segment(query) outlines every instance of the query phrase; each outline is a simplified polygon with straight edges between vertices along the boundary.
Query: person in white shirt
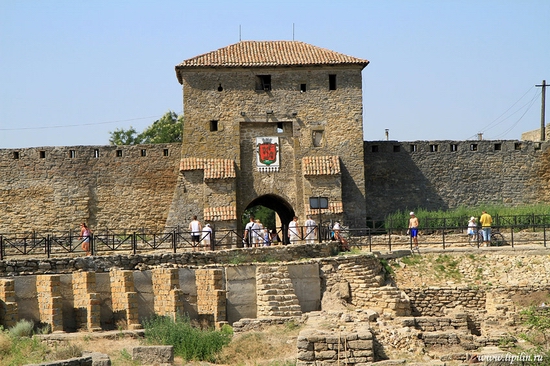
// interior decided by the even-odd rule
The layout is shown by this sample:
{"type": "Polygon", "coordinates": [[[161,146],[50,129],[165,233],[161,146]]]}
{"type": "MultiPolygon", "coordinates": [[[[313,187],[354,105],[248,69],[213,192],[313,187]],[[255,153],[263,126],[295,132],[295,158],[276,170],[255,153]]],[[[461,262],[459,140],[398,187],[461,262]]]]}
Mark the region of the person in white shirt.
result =
{"type": "Polygon", "coordinates": [[[243,243],[245,248],[254,246],[255,241],[253,236],[254,234],[254,227],[256,224],[254,221],[254,216],[250,215],[250,221],[248,222],[244,228],[243,243]]]}
{"type": "Polygon", "coordinates": [[[202,230],[202,242],[204,246],[204,251],[210,250],[212,241],[211,242],[212,236],[212,230],[211,225],[207,223],[203,229],[202,230]]]}
{"type": "Polygon", "coordinates": [[[200,239],[201,235],[202,227],[200,223],[197,219],[197,216],[195,215],[189,225],[189,230],[191,233],[192,243],[194,250],[198,246],[200,239]]]}
{"type": "Polygon", "coordinates": [[[306,243],[310,244],[314,243],[317,238],[317,226],[316,222],[312,219],[311,215],[307,215],[307,219],[305,223],[306,231],[306,243]]]}
{"type": "Polygon", "coordinates": [[[469,237],[469,241],[471,242],[475,239],[476,229],[477,225],[476,218],[472,216],[468,222],[468,228],[467,233],[469,237]]]}
{"type": "Polygon", "coordinates": [[[298,242],[300,239],[298,231],[298,217],[294,216],[292,221],[289,224],[288,232],[288,236],[290,241],[290,244],[294,244],[298,242]]]}

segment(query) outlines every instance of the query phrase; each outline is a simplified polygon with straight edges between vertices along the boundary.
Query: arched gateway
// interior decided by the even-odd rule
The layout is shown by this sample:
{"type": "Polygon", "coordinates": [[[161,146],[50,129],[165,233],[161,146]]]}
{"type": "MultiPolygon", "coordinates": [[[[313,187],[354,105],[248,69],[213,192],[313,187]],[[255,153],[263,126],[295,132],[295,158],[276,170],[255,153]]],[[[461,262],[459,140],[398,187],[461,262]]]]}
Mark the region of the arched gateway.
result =
{"type": "Polygon", "coordinates": [[[176,75],[183,88],[184,114],[185,119],[179,180],[166,226],[180,225],[188,222],[193,215],[206,222],[213,222],[218,229],[241,230],[240,216],[250,206],[261,205],[275,210],[285,226],[296,214],[303,223],[307,214],[322,214],[327,219],[339,219],[351,225],[365,220],[365,189],[362,117],[362,69],[370,62],[296,41],[245,41],[186,60],[176,67],[176,75]],[[311,197],[328,197],[328,209],[312,210],[309,203],[311,197]]]}

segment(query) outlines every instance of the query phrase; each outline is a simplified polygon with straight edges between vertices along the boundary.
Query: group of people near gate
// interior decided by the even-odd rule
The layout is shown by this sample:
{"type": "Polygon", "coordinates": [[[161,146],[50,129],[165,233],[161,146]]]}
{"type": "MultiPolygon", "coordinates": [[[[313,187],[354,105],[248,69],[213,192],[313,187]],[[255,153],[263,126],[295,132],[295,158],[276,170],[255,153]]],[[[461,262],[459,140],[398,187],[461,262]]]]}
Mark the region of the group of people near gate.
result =
{"type": "MultiPolygon", "coordinates": [[[[275,228],[270,230],[262,225],[260,220],[250,215],[250,221],[246,224],[243,237],[243,247],[252,247],[269,246],[273,244],[284,244],[275,228]]],[[[318,238],[318,224],[313,220],[311,215],[307,215],[307,219],[304,226],[300,227],[298,223],[298,217],[294,216],[292,221],[288,224],[287,237],[287,242],[291,244],[295,244],[303,241],[308,244],[312,244],[316,242],[318,238]]],[[[188,227],[194,248],[210,250],[213,238],[213,231],[211,225],[207,223],[204,227],[198,220],[196,215],[193,218],[188,227]]],[[[478,231],[478,223],[474,215],[469,219],[467,233],[472,243],[481,234],[483,246],[489,246],[491,241],[491,231],[492,217],[486,211],[482,211],[479,221],[481,227],[478,231]]],[[[408,224],[407,235],[410,235],[413,249],[418,249],[418,239],[419,221],[414,212],[410,212],[410,216],[408,224]]],[[[92,249],[90,243],[92,232],[85,223],[81,223],[81,229],[79,237],[82,243],[82,250],[88,255],[92,255],[92,249]]],[[[331,239],[338,242],[341,250],[350,250],[347,240],[342,234],[342,230],[339,222],[335,222],[332,228],[331,235],[331,239]]]]}
{"type": "MultiPolygon", "coordinates": [[[[275,228],[269,231],[262,225],[260,221],[251,216],[250,221],[245,227],[243,238],[243,247],[249,247],[268,246],[272,244],[283,244],[275,228]]],[[[288,243],[293,244],[303,241],[308,244],[314,244],[318,239],[318,225],[313,219],[311,215],[307,215],[307,219],[303,227],[299,226],[298,217],[294,216],[292,221],[288,225],[287,237],[288,243]]],[[[348,242],[341,234],[340,224],[337,221],[332,228],[332,234],[331,238],[339,242],[341,246],[342,250],[349,250],[348,242]]]]}

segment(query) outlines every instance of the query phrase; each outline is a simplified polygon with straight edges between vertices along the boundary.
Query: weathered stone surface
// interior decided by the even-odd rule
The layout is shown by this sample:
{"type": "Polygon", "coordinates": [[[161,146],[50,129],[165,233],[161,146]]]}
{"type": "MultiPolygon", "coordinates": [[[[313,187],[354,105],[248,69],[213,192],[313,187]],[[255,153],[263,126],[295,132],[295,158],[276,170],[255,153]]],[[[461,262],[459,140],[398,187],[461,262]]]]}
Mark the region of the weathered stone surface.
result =
{"type": "Polygon", "coordinates": [[[173,363],[174,359],[173,346],[140,346],[132,348],[132,360],[139,361],[144,364],[169,364],[173,363]]]}

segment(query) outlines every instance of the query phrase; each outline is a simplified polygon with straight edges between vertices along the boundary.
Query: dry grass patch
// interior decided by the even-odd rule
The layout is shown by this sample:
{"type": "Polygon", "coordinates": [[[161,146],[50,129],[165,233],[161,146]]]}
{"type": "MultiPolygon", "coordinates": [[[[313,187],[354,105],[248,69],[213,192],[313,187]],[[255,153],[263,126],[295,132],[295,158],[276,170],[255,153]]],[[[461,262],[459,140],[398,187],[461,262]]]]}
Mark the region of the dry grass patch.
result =
{"type": "Polygon", "coordinates": [[[286,366],[295,365],[296,361],[296,340],[301,327],[292,322],[284,325],[280,325],[267,327],[260,332],[249,332],[235,336],[229,345],[224,348],[219,356],[219,363],[224,365],[247,366],[286,366]]]}

